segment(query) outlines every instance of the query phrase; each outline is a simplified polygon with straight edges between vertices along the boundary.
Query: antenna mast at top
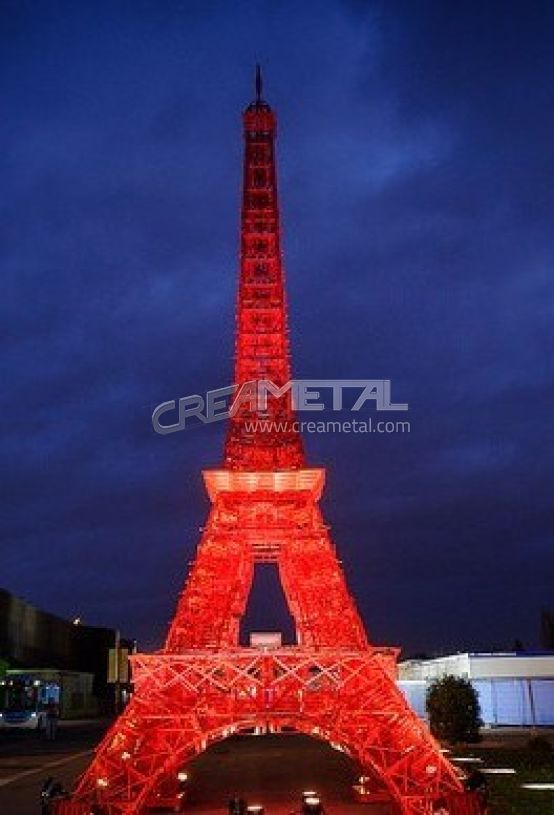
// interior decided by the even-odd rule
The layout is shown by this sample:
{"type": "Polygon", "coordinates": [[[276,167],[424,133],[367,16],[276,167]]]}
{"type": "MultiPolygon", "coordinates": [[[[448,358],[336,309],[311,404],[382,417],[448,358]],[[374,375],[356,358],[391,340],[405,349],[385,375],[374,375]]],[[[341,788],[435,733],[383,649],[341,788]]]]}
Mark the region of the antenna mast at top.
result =
{"type": "Polygon", "coordinates": [[[256,66],[256,77],[255,81],[256,93],[256,102],[260,103],[262,96],[262,78],[261,69],[259,63],[256,66]]]}

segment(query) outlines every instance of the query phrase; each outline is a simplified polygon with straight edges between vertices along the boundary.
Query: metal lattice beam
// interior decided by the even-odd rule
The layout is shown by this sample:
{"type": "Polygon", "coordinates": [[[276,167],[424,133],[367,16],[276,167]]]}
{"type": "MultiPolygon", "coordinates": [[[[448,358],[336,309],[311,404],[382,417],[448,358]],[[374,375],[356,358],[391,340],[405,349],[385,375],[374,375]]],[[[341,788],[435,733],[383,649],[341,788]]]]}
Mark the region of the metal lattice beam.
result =
{"type": "MultiPolygon", "coordinates": [[[[174,780],[178,769],[214,741],[242,729],[256,727],[276,732],[288,727],[331,742],[347,752],[368,775],[378,778],[404,815],[428,815],[437,797],[447,795],[453,815],[476,815],[475,799],[463,794],[460,779],[394,683],[397,650],[371,648],[318,505],[324,482],[324,470],[306,468],[302,444],[289,398],[270,398],[263,412],[245,400],[230,419],[223,468],[203,473],[212,508],[162,652],[133,657],[134,698],[103,740],[70,800],[58,804],[57,815],[89,815],[92,806],[105,815],[141,815],[174,780]],[[238,647],[239,622],[244,613],[256,562],[276,562],[297,632],[297,646],[268,652],[238,647]],[[265,422],[253,428],[252,420],[265,422]]],[[[241,270],[238,295],[235,382],[242,386],[265,378],[282,388],[291,375],[275,166],[275,114],[261,98],[261,81],[256,99],[244,113],[245,156],[241,240],[241,270]]]]}

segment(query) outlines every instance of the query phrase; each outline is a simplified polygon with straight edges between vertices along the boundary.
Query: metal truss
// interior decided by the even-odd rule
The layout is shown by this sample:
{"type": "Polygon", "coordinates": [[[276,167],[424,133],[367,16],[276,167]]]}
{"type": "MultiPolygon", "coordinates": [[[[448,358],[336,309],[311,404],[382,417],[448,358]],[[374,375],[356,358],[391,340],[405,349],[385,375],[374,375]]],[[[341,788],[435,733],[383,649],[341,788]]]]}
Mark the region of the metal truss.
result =
{"type": "Polygon", "coordinates": [[[296,625],[298,643],[304,646],[365,648],[367,640],[363,624],[345,582],[343,573],[317,503],[324,481],[324,469],[305,469],[286,472],[238,472],[221,470],[205,471],[204,477],[213,505],[198,551],[167,638],[166,649],[174,653],[197,647],[227,648],[238,645],[239,624],[247,603],[255,562],[277,562],[283,588],[296,625]]]}
{"type": "Polygon", "coordinates": [[[130,704],[100,745],[96,759],[77,787],[73,802],[93,802],[114,815],[130,815],[155,804],[160,785],[167,778],[176,778],[180,767],[211,744],[236,732],[257,728],[271,733],[290,728],[326,741],[350,755],[366,773],[380,780],[405,815],[423,815],[430,812],[430,802],[440,795],[456,794],[460,789],[460,781],[423,724],[409,709],[390,672],[390,650],[371,649],[359,650],[286,648],[265,652],[247,648],[214,652],[201,651],[178,654],[137,655],[132,662],[137,691],[130,704]]]}
{"type": "MultiPolygon", "coordinates": [[[[404,815],[430,815],[438,798],[446,798],[452,815],[479,815],[475,798],[464,793],[457,774],[394,683],[397,650],[371,647],[318,504],[325,480],[325,470],[307,467],[290,399],[274,397],[263,409],[245,399],[231,415],[222,468],[203,473],[212,507],[162,652],[133,657],[134,696],[108,733],[69,800],[58,803],[56,815],[143,815],[174,788],[177,770],[211,743],[248,728],[276,732],[289,728],[325,740],[348,753],[367,776],[377,780],[404,815]],[[239,622],[244,613],[256,562],[275,562],[297,630],[297,646],[267,651],[238,647],[239,622]]],[[[291,376],[274,154],[275,114],[261,98],[261,80],[256,99],[244,113],[245,158],[241,239],[241,271],[238,296],[235,382],[243,386],[264,378],[283,388],[291,376]]]]}

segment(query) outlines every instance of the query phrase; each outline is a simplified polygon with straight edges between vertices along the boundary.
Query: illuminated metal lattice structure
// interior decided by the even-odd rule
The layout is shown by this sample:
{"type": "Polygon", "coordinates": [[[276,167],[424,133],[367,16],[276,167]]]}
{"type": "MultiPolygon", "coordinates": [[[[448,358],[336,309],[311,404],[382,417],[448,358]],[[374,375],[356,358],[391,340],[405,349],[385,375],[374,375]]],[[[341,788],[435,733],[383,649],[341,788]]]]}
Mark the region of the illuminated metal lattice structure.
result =
{"type": "MultiPolygon", "coordinates": [[[[253,727],[273,733],[287,727],[329,741],[352,756],[366,775],[378,782],[405,815],[428,815],[439,797],[447,797],[451,814],[478,812],[474,799],[464,794],[458,776],[394,683],[397,650],[370,646],[318,505],[324,484],[324,470],[307,467],[290,399],[271,397],[263,411],[246,400],[230,420],[223,467],[203,473],[212,507],[162,652],[133,656],[134,698],[106,735],[69,801],[59,804],[58,815],[83,815],[92,811],[114,815],[139,815],[174,792],[178,770],[214,741],[253,727]],[[267,651],[239,646],[239,623],[245,609],[256,563],[277,563],[283,588],[296,625],[297,645],[267,651]],[[251,426],[258,419],[266,425],[251,426]]],[[[241,237],[241,264],[238,296],[235,383],[241,384],[267,379],[281,388],[291,377],[275,166],[275,114],[261,96],[261,81],[258,73],[256,98],[244,112],[245,153],[241,237]]]]}

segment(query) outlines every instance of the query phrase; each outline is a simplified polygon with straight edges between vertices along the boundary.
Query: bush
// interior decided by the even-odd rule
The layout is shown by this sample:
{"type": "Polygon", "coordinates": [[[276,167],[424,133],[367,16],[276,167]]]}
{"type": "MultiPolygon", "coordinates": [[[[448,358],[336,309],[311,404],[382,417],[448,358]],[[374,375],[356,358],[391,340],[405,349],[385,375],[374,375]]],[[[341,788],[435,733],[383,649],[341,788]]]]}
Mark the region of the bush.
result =
{"type": "Polygon", "coordinates": [[[476,692],[468,680],[452,676],[446,676],[433,682],[427,690],[426,701],[426,708],[429,716],[431,732],[440,740],[453,744],[460,743],[473,743],[480,740],[479,729],[482,724],[478,697],[476,692]]]}

